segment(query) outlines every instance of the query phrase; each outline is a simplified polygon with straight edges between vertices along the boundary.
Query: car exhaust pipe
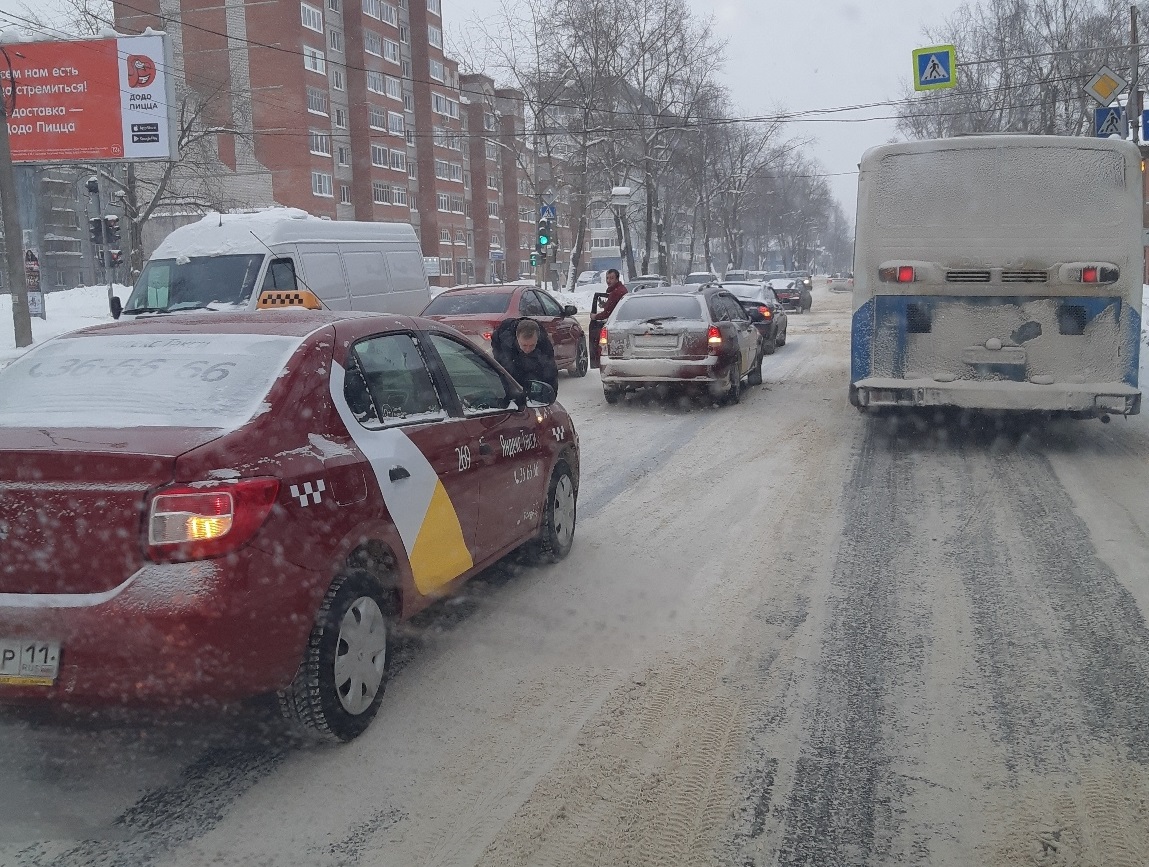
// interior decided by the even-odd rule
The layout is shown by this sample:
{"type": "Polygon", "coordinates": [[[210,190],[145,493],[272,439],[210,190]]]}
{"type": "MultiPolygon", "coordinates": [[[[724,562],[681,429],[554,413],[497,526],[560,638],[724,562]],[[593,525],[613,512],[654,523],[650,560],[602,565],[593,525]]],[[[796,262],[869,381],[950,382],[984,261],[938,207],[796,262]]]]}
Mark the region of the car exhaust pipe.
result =
{"type": "Polygon", "coordinates": [[[1103,414],[1099,416],[1100,421],[1104,424],[1109,424],[1112,418],[1107,414],[1103,414]]]}

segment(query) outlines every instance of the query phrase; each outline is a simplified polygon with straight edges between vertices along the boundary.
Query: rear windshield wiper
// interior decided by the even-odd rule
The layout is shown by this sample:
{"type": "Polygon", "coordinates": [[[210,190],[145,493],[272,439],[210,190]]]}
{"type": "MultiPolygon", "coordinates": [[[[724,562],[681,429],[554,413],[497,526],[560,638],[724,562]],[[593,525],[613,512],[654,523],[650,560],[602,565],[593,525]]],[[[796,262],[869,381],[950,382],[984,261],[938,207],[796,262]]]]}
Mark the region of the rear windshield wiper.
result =
{"type": "Polygon", "coordinates": [[[676,320],[680,317],[669,314],[668,316],[656,317],[649,318],[643,321],[643,324],[658,324],[665,321],[676,320]]]}

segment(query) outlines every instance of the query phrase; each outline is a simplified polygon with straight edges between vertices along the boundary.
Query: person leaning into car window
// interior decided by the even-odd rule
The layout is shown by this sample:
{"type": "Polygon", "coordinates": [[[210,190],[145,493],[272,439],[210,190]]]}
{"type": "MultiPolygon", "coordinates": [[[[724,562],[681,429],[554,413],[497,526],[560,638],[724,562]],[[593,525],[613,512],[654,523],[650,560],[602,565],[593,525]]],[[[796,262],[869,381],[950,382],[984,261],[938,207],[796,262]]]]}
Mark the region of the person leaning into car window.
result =
{"type": "Polygon", "coordinates": [[[558,369],[555,361],[553,345],[545,331],[531,318],[512,319],[503,320],[492,335],[492,351],[495,358],[514,378],[524,390],[529,390],[530,382],[536,380],[549,384],[558,393],[558,369]]]}
{"type": "Polygon", "coordinates": [[[606,281],[608,289],[608,296],[603,309],[592,315],[591,320],[606,321],[617,305],[628,292],[627,287],[621,282],[619,270],[615,269],[607,270],[606,281]]]}

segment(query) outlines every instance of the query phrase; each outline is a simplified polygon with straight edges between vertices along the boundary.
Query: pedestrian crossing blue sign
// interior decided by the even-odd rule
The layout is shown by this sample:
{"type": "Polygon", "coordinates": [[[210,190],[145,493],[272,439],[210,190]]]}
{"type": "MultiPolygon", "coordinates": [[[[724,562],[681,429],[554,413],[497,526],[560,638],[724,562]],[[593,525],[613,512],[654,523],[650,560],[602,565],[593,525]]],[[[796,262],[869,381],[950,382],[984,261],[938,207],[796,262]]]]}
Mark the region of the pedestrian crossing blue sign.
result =
{"type": "Polygon", "coordinates": [[[557,219],[557,210],[555,204],[541,204],[539,210],[540,218],[544,218],[557,219]]]}
{"type": "Polygon", "coordinates": [[[956,87],[956,48],[950,44],[913,50],[915,77],[914,86],[916,91],[924,91],[956,87]]]}
{"type": "Polygon", "coordinates": [[[1095,136],[1106,138],[1115,135],[1125,139],[1128,135],[1128,125],[1126,121],[1125,110],[1119,106],[1111,106],[1103,108],[1095,108],[1095,122],[1094,126],[1095,136]]]}

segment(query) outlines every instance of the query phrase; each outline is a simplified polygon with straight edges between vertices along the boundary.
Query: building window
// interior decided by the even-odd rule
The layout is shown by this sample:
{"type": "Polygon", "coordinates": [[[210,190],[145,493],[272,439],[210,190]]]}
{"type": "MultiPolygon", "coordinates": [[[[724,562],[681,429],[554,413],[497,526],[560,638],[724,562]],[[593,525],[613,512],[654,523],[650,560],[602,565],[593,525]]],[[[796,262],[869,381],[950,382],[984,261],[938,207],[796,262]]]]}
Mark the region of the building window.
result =
{"type": "Polygon", "coordinates": [[[405,94],[403,98],[405,111],[414,112],[414,100],[413,96],[409,94],[405,94]]]}
{"type": "Polygon", "coordinates": [[[456,119],[459,117],[459,105],[457,101],[448,98],[438,93],[432,92],[432,108],[435,113],[456,119]]]}
{"type": "Polygon", "coordinates": [[[452,212],[459,213],[465,213],[463,196],[450,196],[452,212]]]}
{"type": "Polygon", "coordinates": [[[339,146],[337,150],[338,162],[339,166],[346,166],[350,165],[350,148],[346,146],[339,146]]]}
{"type": "Polygon", "coordinates": [[[328,32],[328,44],[331,51],[342,53],[344,52],[344,40],[342,31],[333,29],[328,32]]]}
{"type": "Polygon", "coordinates": [[[407,166],[406,159],[406,154],[402,151],[393,149],[390,154],[390,165],[393,170],[406,171],[407,166]]]}
{"type": "Polygon", "coordinates": [[[463,182],[464,188],[468,190],[471,189],[471,174],[468,170],[463,173],[463,182]]]}
{"type": "Polygon", "coordinates": [[[455,243],[459,245],[466,245],[466,239],[465,235],[463,231],[457,231],[455,243]]]}
{"type": "Polygon", "coordinates": [[[485,155],[488,160],[497,160],[498,156],[497,145],[490,141],[485,141],[485,155]]]}
{"type": "Polygon", "coordinates": [[[389,3],[383,2],[381,10],[383,14],[382,20],[394,26],[398,27],[398,11],[396,7],[389,3]]]}
{"type": "Polygon", "coordinates": [[[387,96],[396,99],[402,99],[403,94],[402,89],[402,84],[400,79],[390,76],[385,76],[385,87],[387,96]]]}
{"type": "Polygon", "coordinates": [[[406,133],[406,138],[408,146],[414,147],[415,143],[415,133],[414,129],[408,129],[406,133]]]}
{"type": "Polygon", "coordinates": [[[487,202],[487,212],[489,217],[497,218],[499,215],[499,204],[496,202],[487,202]]]}
{"type": "Polygon", "coordinates": [[[441,193],[437,193],[437,209],[441,212],[450,212],[451,209],[450,204],[451,204],[449,194],[441,193]]]}
{"type": "Polygon", "coordinates": [[[409,44],[410,41],[409,28],[406,24],[400,24],[399,31],[400,42],[403,44],[409,44]]]}
{"type": "Polygon", "coordinates": [[[385,94],[385,77],[382,73],[368,70],[366,72],[366,86],[368,91],[380,94],[385,94]]]}
{"type": "Polygon", "coordinates": [[[309,130],[309,147],[311,153],[320,155],[331,156],[331,138],[329,133],[323,131],[309,130]]]}
{"type": "Polygon", "coordinates": [[[428,42],[433,46],[442,49],[443,47],[443,39],[441,29],[432,25],[428,25],[428,42]]]}
{"type": "Polygon", "coordinates": [[[490,237],[490,246],[499,248],[503,247],[502,236],[499,234],[492,233],[490,237]]]}
{"type": "Polygon", "coordinates": [[[609,238],[592,238],[592,242],[591,246],[596,249],[616,247],[616,240],[609,238]]]}
{"type": "Polygon", "coordinates": [[[531,213],[529,209],[523,208],[519,208],[518,213],[520,222],[531,222],[531,213]]]}
{"type": "Polygon", "coordinates": [[[402,60],[401,64],[402,70],[402,76],[407,79],[412,79],[412,69],[410,61],[406,60],[402,60]]]}
{"type": "Polygon", "coordinates": [[[340,187],[340,204],[352,204],[351,190],[349,185],[341,184],[340,187]]]}
{"type": "Polygon", "coordinates": [[[405,123],[402,115],[394,112],[388,112],[388,128],[391,133],[401,135],[405,133],[405,123]]]}
{"type": "Polygon", "coordinates": [[[387,185],[381,182],[375,181],[372,185],[374,203],[379,204],[391,204],[391,188],[387,185]]]}
{"type": "Polygon", "coordinates": [[[463,172],[462,165],[457,163],[451,163],[449,167],[450,173],[450,180],[461,182],[463,179],[463,172]]]}
{"type": "Polygon", "coordinates": [[[386,111],[382,108],[373,105],[369,105],[369,128],[379,130],[386,130],[386,111]]]}
{"type": "Polygon", "coordinates": [[[394,26],[398,26],[398,19],[397,8],[384,0],[363,0],[363,13],[371,17],[385,22],[394,26]]]}
{"type": "Polygon", "coordinates": [[[379,145],[371,144],[371,161],[373,166],[380,167],[388,167],[388,150],[384,147],[379,145]]]}
{"type": "Polygon", "coordinates": [[[382,57],[382,44],[383,40],[381,35],[369,30],[363,30],[364,47],[364,51],[369,54],[382,57]]]}
{"type": "Polygon", "coordinates": [[[394,205],[405,205],[408,201],[406,187],[395,186],[392,191],[394,205]]]}
{"type": "Polygon", "coordinates": [[[446,258],[440,258],[440,276],[453,276],[453,260],[446,258]]]}
{"type": "MultiPolygon", "coordinates": [[[[408,176],[411,178],[415,178],[417,175],[417,161],[408,161],[408,176]]],[[[410,137],[410,130],[408,134],[410,137]]],[[[409,140],[409,144],[411,144],[410,139],[409,140]]]]}
{"type": "Polygon", "coordinates": [[[331,78],[332,88],[337,91],[345,91],[345,77],[342,69],[333,66],[330,71],[331,73],[331,78]]]}
{"type": "Polygon", "coordinates": [[[487,183],[486,185],[488,189],[495,190],[499,190],[499,184],[497,176],[493,175],[487,175],[487,183]]]}
{"type": "Polygon", "coordinates": [[[328,111],[328,96],[326,91],[311,87],[306,87],[308,112],[316,114],[327,115],[328,111]]]}
{"type": "Polygon", "coordinates": [[[448,178],[448,165],[446,161],[440,160],[435,160],[434,164],[435,166],[435,174],[436,178],[444,180],[448,178]]]}
{"type": "Polygon", "coordinates": [[[483,114],[484,122],[484,130],[489,131],[494,131],[496,127],[496,119],[494,114],[488,112],[483,114]]]}
{"type": "Polygon", "coordinates": [[[301,12],[302,26],[308,29],[321,33],[323,32],[323,17],[322,10],[310,5],[306,3],[301,3],[301,12]]]}
{"type": "Polygon", "coordinates": [[[336,128],[343,129],[347,129],[347,116],[345,108],[336,107],[334,114],[334,124],[336,128]]]}
{"type": "Polygon", "coordinates": [[[440,230],[440,243],[451,244],[451,233],[449,229],[444,228],[440,230]]]}
{"type": "Polygon", "coordinates": [[[324,52],[310,47],[305,46],[303,50],[304,64],[306,69],[324,75],[326,74],[325,61],[325,57],[324,52]]]}
{"type": "Polygon", "coordinates": [[[427,0],[427,10],[437,15],[441,15],[441,11],[440,0],[427,0]]]}
{"type": "Polygon", "coordinates": [[[341,0],[327,0],[327,5],[328,9],[332,11],[337,13],[341,11],[341,0]]]}
{"type": "Polygon", "coordinates": [[[384,40],[384,50],[383,55],[384,59],[394,63],[399,64],[401,60],[399,43],[389,40],[384,40]]]}
{"type": "Polygon", "coordinates": [[[311,174],[313,190],[314,195],[320,197],[333,197],[333,179],[331,174],[327,173],[313,171],[311,174]]]}
{"type": "Polygon", "coordinates": [[[432,79],[442,82],[444,81],[444,64],[440,61],[432,58],[429,62],[430,71],[430,75],[432,79]]]}

